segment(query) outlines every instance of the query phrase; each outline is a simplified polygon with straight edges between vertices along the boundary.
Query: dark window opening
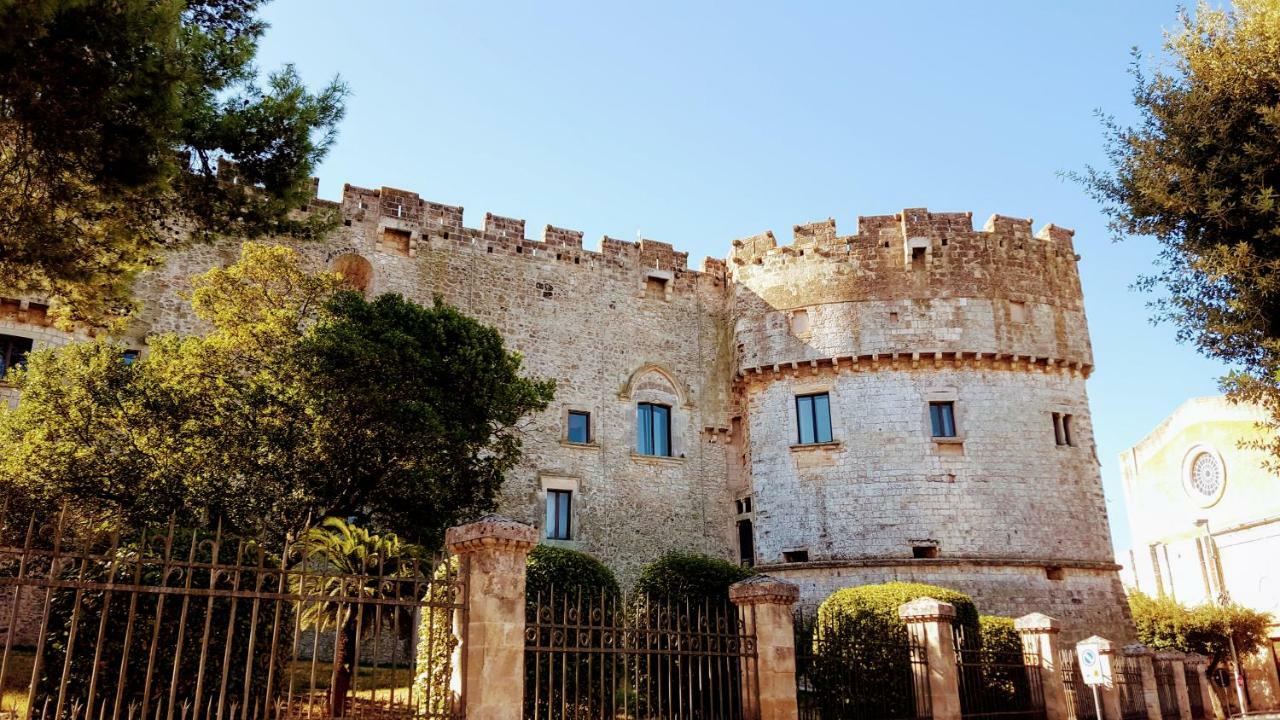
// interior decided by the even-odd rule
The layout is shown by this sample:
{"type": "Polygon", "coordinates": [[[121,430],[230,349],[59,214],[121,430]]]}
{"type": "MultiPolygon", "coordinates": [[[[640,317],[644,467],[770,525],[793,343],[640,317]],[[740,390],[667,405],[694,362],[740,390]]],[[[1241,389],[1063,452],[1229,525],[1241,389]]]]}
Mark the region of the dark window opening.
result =
{"type": "Polygon", "coordinates": [[[954,401],[936,401],[929,404],[931,427],[933,437],[956,437],[956,432],[954,413],[954,401]]]}
{"type": "Polygon", "coordinates": [[[651,276],[646,278],[646,286],[645,284],[646,297],[651,299],[664,300],[666,296],[667,279],[651,276]]]}
{"type": "Polygon", "coordinates": [[[557,540],[571,540],[571,524],[572,492],[567,490],[547,490],[546,538],[557,540]]]}
{"type": "Polygon", "coordinates": [[[1046,578],[1052,581],[1060,581],[1064,580],[1064,572],[1062,568],[1057,566],[1050,566],[1045,568],[1046,578]]]}
{"type": "Polygon", "coordinates": [[[581,444],[586,444],[590,443],[590,413],[583,411],[569,411],[568,416],[567,439],[569,443],[581,444]]]}
{"type": "Polygon", "coordinates": [[[824,393],[809,395],[797,396],[796,401],[799,444],[812,444],[832,442],[832,433],[829,402],[829,394],[824,393]]]}
{"type": "Polygon", "coordinates": [[[913,558],[922,559],[931,559],[939,557],[939,547],[931,545],[918,545],[912,547],[912,552],[913,558]]]}
{"type": "Polygon", "coordinates": [[[637,432],[638,436],[637,449],[640,454],[644,455],[668,457],[672,455],[670,421],[670,407],[651,403],[638,403],[637,408],[637,432]]]}
{"type": "Polygon", "coordinates": [[[125,365],[132,365],[139,359],[140,351],[135,349],[127,349],[122,352],[122,360],[125,365]]]}
{"type": "Polygon", "coordinates": [[[913,247],[911,250],[911,261],[913,269],[919,269],[924,267],[926,256],[926,248],[922,247],[913,247]]]}
{"type": "Polygon", "coordinates": [[[794,550],[792,551],[784,551],[783,556],[784,562],[792,563],[809,562],[809,554],[807,550],[794,550]]]}
{"type": "Polygon", "coordinates": [[[24,364],[27,356],[33,348],[33,340],[28,338],[6,335],[0,335],[0,378],[12,367],[24,364]]]}
{"type": "Polygon", "coordinates": [[[409,231],[392,228],[385,228],[379,241],[378,245],[378,249],[389,253],[398,254],[404,256],[408,256],[410,252],[410,246],[411,234],[409,231]]]}
{"type": "Polygon", "coordinates": [[[1068,446],[1073,446],[1074,444],[1072,437],[1071,424],[1072,418],[1072,414],[1064,414],[1062,417],[1062,428],[1064,444],[1068,446]]]}
{"type": "Polygon", "coordinates": [[[737,524],[739,544],[739,561],[742,566],[750,567],[754,565],[754,551],[753,528],[751,520],[739,520],[737,524]]]}

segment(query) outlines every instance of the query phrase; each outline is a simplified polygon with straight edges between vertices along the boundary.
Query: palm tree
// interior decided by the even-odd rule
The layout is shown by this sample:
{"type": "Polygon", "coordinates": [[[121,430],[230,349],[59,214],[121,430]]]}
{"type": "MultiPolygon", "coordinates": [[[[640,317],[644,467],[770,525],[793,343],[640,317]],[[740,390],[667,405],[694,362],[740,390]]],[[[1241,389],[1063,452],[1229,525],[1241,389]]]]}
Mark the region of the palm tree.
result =
{"type": "Polygon", "coordinates": [[[316,599],[304,601],[300,619],[302,627],[316,632],[335,631],[334,674],[328,697],[329,717],[344,717],[351,683],[358,661],[355,651],[358,637],[364,639],[387,627],[399,628],[404,635],[411,631],[417,595],[426,590],[427,577],[422,572],[423,547],[403,542],[394,533],[376,534],[340,518],[330,517],[303,533],[293,547],[298,553],[291,582],[294,593],[316,599]],[[409,601],[402,604],[381,604],[386,600],[409,601]]]}

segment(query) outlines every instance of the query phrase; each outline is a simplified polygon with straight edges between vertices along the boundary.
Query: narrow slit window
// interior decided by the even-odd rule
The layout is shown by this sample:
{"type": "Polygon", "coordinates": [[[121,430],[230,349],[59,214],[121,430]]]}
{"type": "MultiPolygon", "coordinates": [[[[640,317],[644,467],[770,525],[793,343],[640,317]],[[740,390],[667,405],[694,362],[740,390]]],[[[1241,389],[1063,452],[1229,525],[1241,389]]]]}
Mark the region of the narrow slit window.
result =
{"type": "Polygon", "coordinates": [[[651,403],[638,403],[637,408],[637,432],[638,436],[637,449],[640,455],[645,455],[667,457],[671,456],[670,407],[651,403]]]}
{"type": "Polygon", "coordinates": [[[956,437],[956,429],[954,415],[954,401],[935,401],[929,403],[932,437],[956,437]]]}
{"type": "Polygon", "coordinates": [[[590,413],[583,411],[569,411],[568,415],[567,438],[568,442],[576,444],[589,444],[591,440],[590,423],[590,413]]]}
{"type": "Polygon", "coordinates": [[[1070,414],[1063,414],[1061,417],[1063,444],[1067,446],[1073,446],[1072,430],[1071,425],[1073,416],[1070,414]]]}
{"type": "Polygon", "coordinates": [[[1052,413],[1052,417],[1054,428],[1055,444],[1059,446],[1065,445],[1064,435],[1063,414],[1055,412],[1052,413]]]}
{"type": "Polygon", "coordinates": [[[814,444],[832,442],[832,432],[828,392],[819,394],[805,395],[796,397],[798,436],[798,444],[814,444]]]}
{"type": "Polygon", "coordinates": [[[571,528],[572,492],[568,490],[547,490],[547,499],[546,534],[547,539],[562,540],[571,540],[571,528]]]}

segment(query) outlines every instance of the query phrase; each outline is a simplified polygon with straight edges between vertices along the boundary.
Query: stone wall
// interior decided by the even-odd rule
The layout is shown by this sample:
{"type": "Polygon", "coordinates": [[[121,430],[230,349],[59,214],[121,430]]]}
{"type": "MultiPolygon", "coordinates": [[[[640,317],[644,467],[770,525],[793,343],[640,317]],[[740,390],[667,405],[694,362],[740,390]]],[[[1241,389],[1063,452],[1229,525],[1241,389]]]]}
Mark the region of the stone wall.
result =
{"type": "MultiPolygon", "coordinates": [[[[338,269],[370,295],[396,291],[425,304],[437,294],[472,317],[498,328],[532,374],[557,380],[556,401],[524,425],[524,459],[501,490],[501,512],[542,527],[547,489],[574,490],[573,539],[558,542],[596,554],[629,583],[641,565],[668,549],[694,550],[730,558],[738,556],[735,517],[754,521],[757,560],[802,579],[806,603],[843,584],[886,577],[885,572],[846,574],[839,563],[880,563],[952,581],[990,600],[992,611],[1071,609],[1077,602],[1100,603],[1098,619],[1124,612],[1115,577],[1084,385],[1093,364],[1070,231],[1050,225],[1032,235],[1031,221],[995,216],[979,231],[968,213],[931,213],[924,209],[860,218],[856,235],[838,236],[833,221],[796,226],[794,244],[778,248],[771,232],[733,242],[726,261],[707,259],[698,272],[687,268],[687,255],[661,242],[602,239],[599,252],[583,249],[582,233],[546,225],[539,241],[526,238],[525,221],[486,213],[480,228],[464,226],[462,208],[423,200],[412,191],[347,187],[339,204],[344,222],[326,241],[294,244],[314,268],[338,269]],[[836,442],[815,448],[795,448],[795,394],[831,392],[836,442]],[[671,406],[673,458],[636,454],[635,404],[653,401],[671,406]],[[927,399],[953,398],[963,439],[939,443],[928,437],[927,399]],[[591,412],[592,442],[581,446],[565,442],[568,411],[591,412]],[[1051,412],[1073,415],[1074,447],[1055,446],[1051,412]],[[810,561],[782,564],[782,552],[808,551],[810,561]],[[1062,568],[1068,580],[1045,585],[1046,568],[1062,568]],[[912,558],[917,545],[936,548],[938,558],[912,558]],[[1024,605],[1023,579],[1041,589],[1024,605]]],[[[150,332],[201,332],[181,294],[194,274],[236,260],[236,242],[183,248],[138,283],[144,309],[129,336],[137,344],[150,332]]]]}

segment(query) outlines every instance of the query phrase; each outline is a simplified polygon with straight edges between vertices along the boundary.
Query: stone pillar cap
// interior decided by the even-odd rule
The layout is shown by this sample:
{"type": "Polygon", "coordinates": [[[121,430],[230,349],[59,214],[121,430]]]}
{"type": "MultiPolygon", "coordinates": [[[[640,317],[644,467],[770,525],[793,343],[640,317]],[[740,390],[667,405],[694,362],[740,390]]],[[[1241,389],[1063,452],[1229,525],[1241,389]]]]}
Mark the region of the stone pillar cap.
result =
{"type": "Polygon", "coordinates": [[[734,604],[743,605],[767,604],[792,605],[799,599],[799,588],[794,584],[761,573],[735,583],[729,587],[729,598],[734,604]]]}
{"type": "Polygon", "coordinates": [[[1207,664],[1208,660],[1206,656],[1196,653],[1186,653],[1184,657],[1184,663],[1189,664],[1207,664]]]}
{"type": "Polygon", "coordinates": [[[1155,659],[1164,660],[1185,660],[1186,654],[1179,651],[1173,650],[1161,650],[1154,653],[1155,659]]]}
{"type": "Polygon", "coordinates": [[[1151,650],[1146,646],[1140,643],[1132,643],[1124,646],[1122,650],[1125,656],[1141,656],[1153,654],[1151,650]]]}
{"type": "Polygon", "coordinates": [[[952,604],[929,597],[922,597],[905,603],[898,608],[899,618],[909,622],[922,622],[944,620],[952,620],[955,616],[955,609],[952,604]]]}
{"type": "Polygon", "coordinates": [[[1077,642],[1077,647],[1086,644],[1096,644],[1101,652],[1105,654],[1110,653],[1114,651],[1114,645],[1110,640],[1096,635],[1077,642]]]}
{"type": "Polygon", "coordinates": [[[1045,614],[1036,612],[1025,615],[1020,617],[1015,620],[1014,625],[1016,630],[1023,633],[1058,633],[1060,630],[1060,622],[1056,619],[1045,614]]]}
{"type": "Polygon", "coordinates": [[[501,515],[488,514],[473,522],[459,526],[448,528],[445,534],[445,544],[450,551],[456,554],[464,554],[488,547],[500,547],[515,550],[529,551],[537,544],[538,535],[537,528],[501,515]]]}

